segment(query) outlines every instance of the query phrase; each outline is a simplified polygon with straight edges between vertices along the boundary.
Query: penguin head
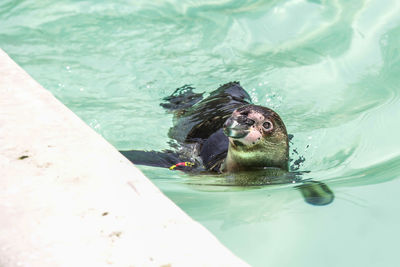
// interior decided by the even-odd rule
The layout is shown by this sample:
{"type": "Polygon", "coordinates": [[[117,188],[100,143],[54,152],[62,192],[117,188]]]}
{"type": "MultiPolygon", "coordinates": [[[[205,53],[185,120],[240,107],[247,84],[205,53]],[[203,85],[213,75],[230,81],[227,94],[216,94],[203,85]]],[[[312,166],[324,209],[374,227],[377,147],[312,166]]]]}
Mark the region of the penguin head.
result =
{"type": "Polygon", "coordinates": [[[288,137],[285,125],[279,115],[271,109],[262,106],[254,105],[245,105],[235,110],[223,125],[225,135],[229,137],[229,143],[228,156],[232,160],[242,169],[266,167],[276,167],[288,170],[288,137]]]}

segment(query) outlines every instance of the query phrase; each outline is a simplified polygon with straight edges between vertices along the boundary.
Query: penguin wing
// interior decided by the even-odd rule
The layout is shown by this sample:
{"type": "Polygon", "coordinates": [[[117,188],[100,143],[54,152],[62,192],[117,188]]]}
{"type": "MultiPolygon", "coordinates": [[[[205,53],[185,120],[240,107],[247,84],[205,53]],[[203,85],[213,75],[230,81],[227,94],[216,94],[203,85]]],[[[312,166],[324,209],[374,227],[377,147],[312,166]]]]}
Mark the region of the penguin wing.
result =
{"type": "Polygon", "coordinates": [[[200,152],[200,156],[202,160],[204,166],[207,170],[211,171],[220,172],[220,166],[224,161],[226,157],[229,145],[229,141],[228,137],[224,134],[222,128],[209,137],[203,144],[200,152]]]}
{"type": "Polygon", "coordinates": [[[175,125],[169,130],[169,136],[179,142],[198,142],[199,139],[204,140],[208,138],[222,127],[227,118],[231,115],[234,110],[243,105],[251,104],[251,99],[247,92],[240,86],[239,82],[230,82],[220,87],[214,91],[206,98],[190,108],[180,117],[175,121],[175,125]]]}
{"type": "Polygon", "coordinates": [[[135,164],[142,165],[158,167],[163,167],[168,168],[173,165],[184,160],[180,156],[180,155],[175,152],[168,150],[160,152],[156,151],[147,151],[133,150],[128,151],[118,151],[133,163],[135,164]]]}
{"type": "Polygon", "coordinates": [[[160,104],[163,108],[171,112],[173,112],[178,116],[184,113],[187,108],[189,108],[195,104],[203,99],[203,94],[205,93],[194,93],[193,91],[193,87],[189,85],[185,85],[181,87],[176,89],[171,95],[163,98],[165,102],[160,104]]]}

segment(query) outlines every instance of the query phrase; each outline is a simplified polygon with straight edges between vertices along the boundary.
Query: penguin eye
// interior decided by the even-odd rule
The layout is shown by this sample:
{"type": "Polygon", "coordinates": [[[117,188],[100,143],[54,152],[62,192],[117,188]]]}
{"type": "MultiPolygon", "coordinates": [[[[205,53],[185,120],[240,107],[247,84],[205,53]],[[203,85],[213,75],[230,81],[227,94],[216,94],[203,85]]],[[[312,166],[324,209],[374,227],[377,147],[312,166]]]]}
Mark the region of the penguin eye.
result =
{"type": "Polygon", "coordinates": [[[263,123],[263,127],[265,131],[269,131],[273,129],[273,125],[270,121],[266,121],[263,123]]]}

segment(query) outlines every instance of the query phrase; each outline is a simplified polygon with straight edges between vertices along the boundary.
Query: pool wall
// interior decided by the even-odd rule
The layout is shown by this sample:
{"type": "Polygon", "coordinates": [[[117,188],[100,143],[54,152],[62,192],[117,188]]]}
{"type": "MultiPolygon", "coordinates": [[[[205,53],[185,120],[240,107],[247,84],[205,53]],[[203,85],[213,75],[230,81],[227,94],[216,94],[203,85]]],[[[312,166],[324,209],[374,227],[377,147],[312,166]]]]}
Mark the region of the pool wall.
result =
{"type": "Polygon", "coordinates": [[[246,266],[248,265],[229,251],[207,230],[188,216],[170,200],[112,146],[61,103],[48,91],[35,81],[0,48],[0,266],[196,266],[246,266]]]}

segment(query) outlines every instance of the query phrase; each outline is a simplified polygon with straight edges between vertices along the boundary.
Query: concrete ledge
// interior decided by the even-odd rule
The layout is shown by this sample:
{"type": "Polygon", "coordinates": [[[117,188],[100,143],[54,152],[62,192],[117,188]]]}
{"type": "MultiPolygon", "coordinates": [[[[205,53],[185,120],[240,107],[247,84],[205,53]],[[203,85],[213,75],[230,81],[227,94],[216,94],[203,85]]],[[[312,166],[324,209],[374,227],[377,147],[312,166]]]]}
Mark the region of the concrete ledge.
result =
{"type": "Polygon", "coordinates": [[[189,217],[155,187],[149,180],[114,148],[36,82],[0,49],[0,266],[191,266],[248,266],[236,257],[202,226],[189,217]]]}

